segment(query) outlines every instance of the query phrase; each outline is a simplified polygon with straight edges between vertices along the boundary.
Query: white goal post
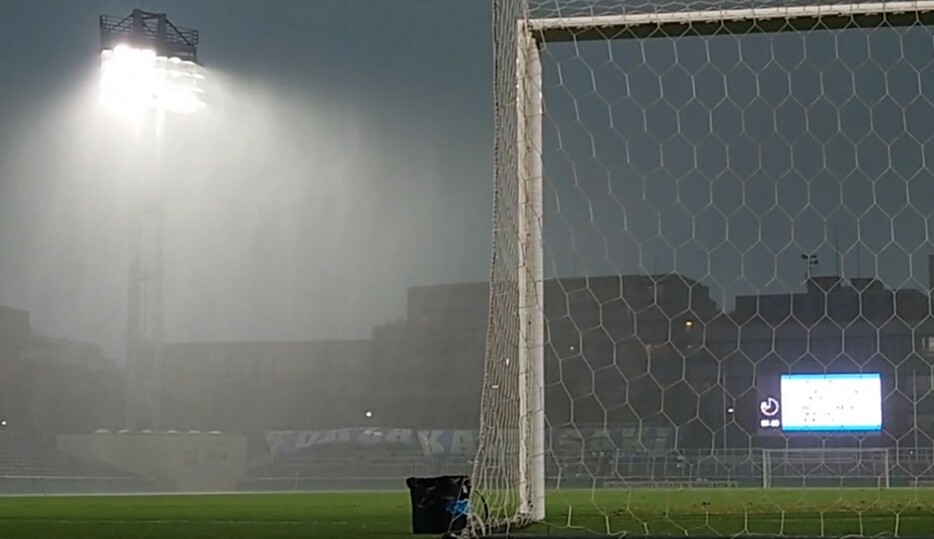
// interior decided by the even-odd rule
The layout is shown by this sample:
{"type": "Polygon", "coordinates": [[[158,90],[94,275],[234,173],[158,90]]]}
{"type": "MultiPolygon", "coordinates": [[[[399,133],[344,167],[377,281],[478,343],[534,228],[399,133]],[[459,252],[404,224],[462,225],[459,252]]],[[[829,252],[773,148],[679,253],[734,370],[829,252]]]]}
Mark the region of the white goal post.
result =
{"type": "Polygon", "coordinates": [[[517,52],[517,87],[520,98],[516,104],[517,109],[518,191],[518,277],[520,345],[519,350],[519,495],[520,513],[536,521],[545,519],[545,475],[544,340],[543,234],[542,87],[541,59],[538,50],[537,39],[534,34],[523,30],[520,23],[517,52]]]}
{"type": "MultiPolygon", "coordinates": [[[[492,522],[481,523],[483,530],[502,522],[519,525],[545,519],[546,473],[545,354],[543,198],[543,96],[541,45],[553,41],[632,39],[742,33],[767,33],[876,24],[881,17],[894,26],[913,24],[934,17],[934,0],[776,6],[693,10],[684,4],[671,12],[647,6],[631,8],[621,0],[617,6],[605,7],[613,2],[602,2],[600,10],[618,12],[585,15],[537,17],[528,0],[494,0],[496,73],[496,170],[494,212],[493,265],[491,272],[491,309],[481,415],[481,436],[473,473],[474,488],[488,497],[492,522]],[[514,396],[504,391],[512,386],[517,391],[514,396]],[[517,441],[506,432],[517,432],[517,441]]],[[[763,454],[763,487],[773,482],[766,465],[794,457],[798,453],[766,450],[763,454]]],[[[864,450],[867,459],[888,458],[886,451],[864,450]]],[[[841,457],[846,454],[824,449],[822,455],[841,457]]],[[[550,8],[550,13],[561,13],[561,8],[550,8]]],[[[888,485],[887,465],[883,482],[888,485]]]]}

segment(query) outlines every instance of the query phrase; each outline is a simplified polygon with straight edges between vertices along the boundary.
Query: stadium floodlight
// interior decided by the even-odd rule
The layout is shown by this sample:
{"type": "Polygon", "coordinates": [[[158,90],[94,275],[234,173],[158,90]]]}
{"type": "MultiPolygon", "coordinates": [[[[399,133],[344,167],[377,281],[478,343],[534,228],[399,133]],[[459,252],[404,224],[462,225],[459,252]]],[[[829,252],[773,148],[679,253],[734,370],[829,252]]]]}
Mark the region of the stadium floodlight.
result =
{"type": "Polygon", "coordinates": [[[189,114],[205,108],[200,84],[205,78],[197,57],[198,31],[179,27],[170,22],[165,14],[147,12],[136,8],[127,18],[100,16],[100,95],[105,106],[135,119],[139,137],[137,175],[128,182],[134,193],[129,228],[130,243],[129,284],[127,319],[127,356],[126,423],[128,428],[138,431],[159,429],[162,391],[161,368],[164,336],[163,293],[164,181],[161,176],[162,148],[166,115],[172,113],[189,114]]]}
{"type": "Polygon", "coordinates": [[[101,98],[105,105],[114,109],[136,113],[147,110],[181,113],[194,113],[204,108],[201,83],[204,78],[203,71],[197,60],[198,31],[177,27],[168,21],[165,14],[150,13],[137,9],[129,16],[121,19],[105,16],[100,17],[101,47],[101,98]]]}
{"type": "Polygon", "coordinates": [[[204,78],[198,65],[175,57],[169,58],[157,56],[156,52],[150,49],[138,49],[125,45],[120,45],[111,50],[101,51],[101,96],[104,103],[116,109],[134,111],[152,109],[178,113],[194,113],[205,107],[198,82],[204,78]]]}

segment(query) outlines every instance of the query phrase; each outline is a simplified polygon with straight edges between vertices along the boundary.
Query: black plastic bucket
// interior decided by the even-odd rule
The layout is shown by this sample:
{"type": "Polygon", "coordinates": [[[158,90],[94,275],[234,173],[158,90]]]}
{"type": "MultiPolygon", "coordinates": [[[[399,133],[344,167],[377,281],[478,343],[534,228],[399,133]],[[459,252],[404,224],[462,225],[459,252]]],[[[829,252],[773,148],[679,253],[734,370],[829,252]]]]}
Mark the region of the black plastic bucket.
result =
{"type": "Polygon", "coordinates": [[[412,530],[414,534],[442,534],[460,531],[466,528],[471,509],[470,505],[471,485],[469,476],[439,476],[435,477],[419,478],[411,477],[405,480],[410,492],[412,511],[412,530]]]}

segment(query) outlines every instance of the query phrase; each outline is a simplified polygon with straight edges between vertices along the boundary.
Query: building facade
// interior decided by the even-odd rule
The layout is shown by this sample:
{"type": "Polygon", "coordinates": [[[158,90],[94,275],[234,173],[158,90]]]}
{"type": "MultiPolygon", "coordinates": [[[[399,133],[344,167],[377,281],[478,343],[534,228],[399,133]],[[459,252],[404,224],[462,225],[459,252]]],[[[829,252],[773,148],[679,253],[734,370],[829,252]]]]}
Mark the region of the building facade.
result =
{"type": "Polygon", "coordinates": [[[182,343],[166,345],[163,375],[162,411],[165,429],[259,433],[269,430],[333,428],[366,423],[368,388],[375,383],[368,366],[370,346],[368,340],[343,341],[182,343]]]}
{"type": "Polygon", "coordinates": [[[35,334],[30,326],[29,313],[21,310],[0,307],[0,421],[0,428],[12,430],[54,432],[90,432],[99,428],[112,428],[122,424],[123,380],[122,370],[104,356],[100,348],[90,344],[35,334]]]}
{"type": "MultiPolygon", "coordinates": [[[[800,293],[737,297],[735,310],[719,317],[708,327],[704,348],[689,376],[720,381],[712,390],[720,407],[735,410],[726,417],[726,429],[714,429],[711,440],[696,434],[691,444],[729,447],[822,444],[911,444],[928,439],[934,400],[927,398],[931,385],[932,336],[934,329],[929,295],[915,289],[891,290],[878,281],[866,278],[814,277],[807,281],[805,291],[800,293]],[[759,396],[757,389],[763,379],[786,373],[857,373],[862,372],[881,373],[883,388],[883,436],[833,437],[829,439],[799,437],[788,439],[765,435],[759,430],[757,411],[759,396]]],[[[716,414],[710,406],[707,413],[716,414]]]]}

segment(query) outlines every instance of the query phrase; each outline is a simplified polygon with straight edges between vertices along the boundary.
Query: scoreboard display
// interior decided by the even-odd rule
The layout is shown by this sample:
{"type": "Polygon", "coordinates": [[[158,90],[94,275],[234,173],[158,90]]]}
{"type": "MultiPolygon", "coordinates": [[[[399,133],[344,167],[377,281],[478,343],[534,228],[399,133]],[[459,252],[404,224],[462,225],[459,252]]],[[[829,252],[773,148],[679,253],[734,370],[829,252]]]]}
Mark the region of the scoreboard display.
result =
{"type": "Polygon", "coordinates": [[[850,374],[785,374],[760,380],[760,397],[758,407],[759,426],[761,430],[791,433],[811,433],[856,432],[869,433],[882,431],[882,396],[881,375],[877,373],[854,373],[850,374]]]}

